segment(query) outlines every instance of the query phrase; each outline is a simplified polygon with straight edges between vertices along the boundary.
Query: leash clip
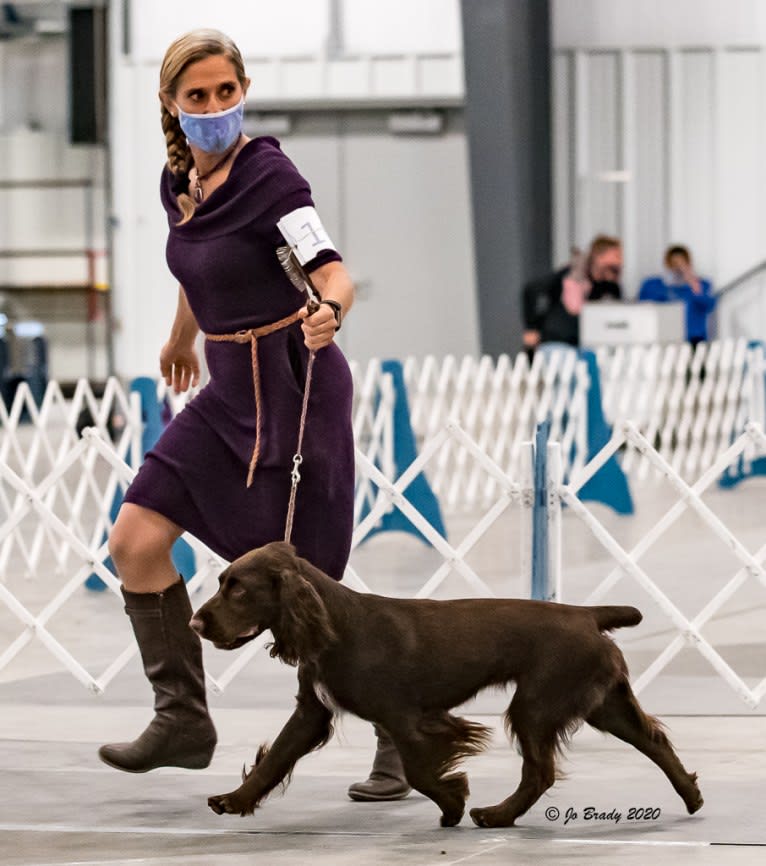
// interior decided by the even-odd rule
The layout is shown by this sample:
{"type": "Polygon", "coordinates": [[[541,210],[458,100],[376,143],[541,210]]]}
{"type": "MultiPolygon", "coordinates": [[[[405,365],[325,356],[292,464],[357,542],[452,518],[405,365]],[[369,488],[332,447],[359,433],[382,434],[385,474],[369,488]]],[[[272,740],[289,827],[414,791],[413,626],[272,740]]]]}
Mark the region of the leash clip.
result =
{"type": "Polygon", "coordinates": [[[297,486],[301,479],[299,468],[303,460],[302,454],[295,454],[293,458],[293,468],[291,472],[291,478],[293,487],[297,486]]]}

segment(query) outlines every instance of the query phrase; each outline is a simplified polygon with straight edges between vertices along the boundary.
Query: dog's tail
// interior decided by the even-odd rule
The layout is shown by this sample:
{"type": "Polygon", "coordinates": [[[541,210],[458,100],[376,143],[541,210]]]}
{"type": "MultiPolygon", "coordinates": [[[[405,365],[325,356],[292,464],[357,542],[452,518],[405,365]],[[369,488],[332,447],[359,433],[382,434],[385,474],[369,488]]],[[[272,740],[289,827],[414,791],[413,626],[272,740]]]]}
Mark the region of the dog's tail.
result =
{"type": "Polygon", "coordinates": [[[592,606],[588,608],[593,614],[599,630],[609,630],[622,627],[637,626],[642,620],[642,614],[637,608],[630,606],[592,606]]]}

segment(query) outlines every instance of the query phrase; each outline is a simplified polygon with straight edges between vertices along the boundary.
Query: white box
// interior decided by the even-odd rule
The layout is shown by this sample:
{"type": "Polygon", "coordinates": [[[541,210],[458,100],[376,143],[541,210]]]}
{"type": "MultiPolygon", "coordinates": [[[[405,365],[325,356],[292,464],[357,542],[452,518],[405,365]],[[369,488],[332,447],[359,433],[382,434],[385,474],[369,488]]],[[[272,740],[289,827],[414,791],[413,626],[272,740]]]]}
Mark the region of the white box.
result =
{"type": "Polygon", "coordinates": [[[664,303],[642,302],[599,302],[585,304],[580,316],[580,345],[584,348],[603,346],[676,343],[685,341],[685,304],[681,302],[664,303]]]}

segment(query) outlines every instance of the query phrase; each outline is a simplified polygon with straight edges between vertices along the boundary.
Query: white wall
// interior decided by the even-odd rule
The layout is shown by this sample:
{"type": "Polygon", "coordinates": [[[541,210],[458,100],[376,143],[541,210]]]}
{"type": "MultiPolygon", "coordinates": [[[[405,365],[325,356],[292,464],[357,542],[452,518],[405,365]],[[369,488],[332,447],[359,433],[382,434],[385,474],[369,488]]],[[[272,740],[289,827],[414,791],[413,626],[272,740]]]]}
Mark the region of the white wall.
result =
{"type": "Polygon", "coordinates": [[[272,3],[265,0],[249,0],[245,3],[234,0],[218,0],[213,4],[206,0],[131,0],[131,59],[137,63],[159,63],[170,43],[182,33],[200,27],[209,27],[221,30],[232,37],[245,57],[280,55],[310,55],[323,50],[328,32],[328,0],[287,0],[281,3],[272,3]]]}
{"type": "MultiPolygon", "coordinates": [[[[281,56],[312,56],[325,51],[331,27],[331,0],[285,0],[281,4],[265,0],[219,0],[214,5],[207,0],[132,0],[132,54],[135,62],[159,62],[171,41],[183,32],[198,27],[213,27],[230,34],[246,58],[281,56]]],[[[340,43],[342,50],[349,54],[391,54],[413,52],[460,52],[461,46],[459,0],[385,0],[342,0],[339,5],[340,43]]]]}
{"type": "Polygon", "coordinates": [[[393,0],[348,0],[343,5],[342,35],[344,48],[348,53],[403,52],[461,52],[462,46],[459,0],[393,0]]]}
{"type": "Polygon", "coordinates": [[[552,0],[553,44],[558,47],[649,47],[662,45],[693,47],[717,45],[758,45],[766,42],[766,4],[761,0],[552,0]]]}

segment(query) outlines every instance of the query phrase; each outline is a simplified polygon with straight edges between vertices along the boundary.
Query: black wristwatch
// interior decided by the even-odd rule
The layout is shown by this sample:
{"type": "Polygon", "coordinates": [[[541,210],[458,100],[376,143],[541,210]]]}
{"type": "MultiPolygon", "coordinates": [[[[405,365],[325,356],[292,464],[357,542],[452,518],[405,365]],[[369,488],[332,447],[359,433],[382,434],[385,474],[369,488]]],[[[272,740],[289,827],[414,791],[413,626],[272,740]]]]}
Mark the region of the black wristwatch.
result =
{"type": "Polygon", "coordinates": [[[333,311],[336,323],[336,331],[341,328],[342,318],[342,307],[340,303],[331,299],[321,300],[321,304],[329,305],[333,311]]]}

